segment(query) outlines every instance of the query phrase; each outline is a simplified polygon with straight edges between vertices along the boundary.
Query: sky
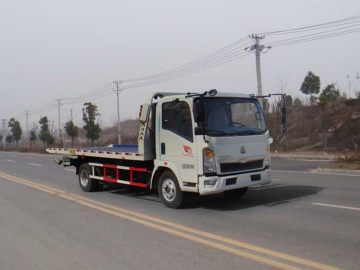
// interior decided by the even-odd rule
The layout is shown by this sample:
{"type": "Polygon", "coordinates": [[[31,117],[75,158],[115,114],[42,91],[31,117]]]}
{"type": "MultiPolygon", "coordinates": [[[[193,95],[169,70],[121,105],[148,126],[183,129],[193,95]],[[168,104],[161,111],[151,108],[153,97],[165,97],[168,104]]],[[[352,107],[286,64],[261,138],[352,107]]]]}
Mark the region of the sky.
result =
{"type": "MultiPolygon", "coordinates": [[[[163,0],[141,1],[101,0],[64,0],[60,1],[46,0],[14,0],[2,2],[0,12],[0,119],[18,118],[25,125],[24,110],[30,110],[29,126],[37,123],[41,115],[46,115],[52,120],[57,121],[57,107],[40,109],[49,104],[55,104],[55,98],[70,98],[91,92],[107,84],[108,90],[113,87],[110,83],[114,80],[123,80],[150,75],[176,67],[208,54],[250,34],[311,25],[359,15],[360,1],[310,0],[295,1],[277,0],[260,0],[256,1],[224,0],[220,1],[202,0],[167,1],[163,0]]],[[[288,46],[275,47],[261,56],[263,88],[264,94],[281,91],[305,99],[299,90],[306,73],[310,70],[320,76],[322,88],[331,83],[336,83],[341,90],[348,92],[348,73],[351,81],[350,90],[352,96],[360,85],[355,73],[360,71],[360,32],[344,36],[288,46]]],[[[185,92],[192,91],[203,91],[215,88],[219,91],[243,93],[256,93],[255,55],[251,54],[235,61],[175,80],[140,88],[128,89],[120,93],[120,111],[122,120],[137,117],[139,105],[154,92],[163,91],[185,92]]],[[[107,126],[116,122],[116,98],[115,93],[94,101],[99,107],[101,125],[107,126]]],[[[68,122],[72,108],[75,123],[82,126],[81,103],[61,106],[61,124],[68,122]]],[[[273,38],[265,36],[264,45],[273,38]]]]}

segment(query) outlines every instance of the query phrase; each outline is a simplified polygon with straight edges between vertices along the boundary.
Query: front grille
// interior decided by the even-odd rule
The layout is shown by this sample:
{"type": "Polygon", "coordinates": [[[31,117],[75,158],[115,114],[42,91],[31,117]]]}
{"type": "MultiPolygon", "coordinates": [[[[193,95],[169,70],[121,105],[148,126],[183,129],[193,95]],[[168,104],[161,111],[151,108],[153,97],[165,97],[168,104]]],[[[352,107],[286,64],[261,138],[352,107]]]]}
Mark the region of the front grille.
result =
{"type": "Polygon", "coordinates": [[[254,160],[256,161],[251,161],[244,163],[237,162],[235,163],[222,163],[220,164],[220,168],[222,173],[235,172],[252,170],[261,169],[263,166],[263,160],[254,160]]]}

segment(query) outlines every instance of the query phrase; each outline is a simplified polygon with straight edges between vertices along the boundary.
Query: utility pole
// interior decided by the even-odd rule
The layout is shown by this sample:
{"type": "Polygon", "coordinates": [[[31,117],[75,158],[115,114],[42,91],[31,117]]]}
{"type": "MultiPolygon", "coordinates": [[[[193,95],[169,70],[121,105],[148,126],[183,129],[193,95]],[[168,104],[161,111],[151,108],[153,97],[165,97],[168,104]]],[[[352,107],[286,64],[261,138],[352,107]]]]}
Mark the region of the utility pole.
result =
{"type": "Polygon", "coordinates": [[[58,121],[59,137],[60,144],[62,147],[63,142],[62,141],[62,136],[61,123],[60,118],[61,120],[61,110],[60,112],[61,105],[64,105],[60,102],[62,102],[62,99],[56,99],[58,108],[58,121]]]}
{"type": "Polygon", "coordinates": [[[73,109],[70,109],[70,117],[72,123],[73,121],[73,109]]]}
{"type": "MultiPolygon", "coordinates": [[[[1,119],[2,127],[2,129],[3,139],[2,139],[4,144],[5,144],[6,130],[6,124],[7,120],[5,119],[1,119]]],[[[2,143],[1,141],[0,143],[2,143]]]]}
{"type": "MultiPolygon", "coordinates": [[[[260,53],[262,53],[264,49],[268,50],[272,47],[268,46],[262,45],[261,46],[260,41],[266,37],[263,35],[260,36],[256,34],[253,34],[249,36],[253,41],[255,43],[251,46],[244,49],[250,52],[254,51],[255,53],[256,66],[257,84],[257,93],[258,97],[263,95],[262,88],[261,69],[260,53]]],[[[263,105],[262,99],[260,103],[262,107],[263,105]]]]}
{"type": "Polygon", "coordinates": [[[26,124],[26,132],[25,139],[27,139],[29,134],[28,125],[29,111],[30,110],[25,110],[26,124]]]}
{"type": "Polygon", "coordinates": [[[121,144],[121,134],[120,119],[120,115],[119,98],[119,94],[122,90],[120,86],[118,86],[122,84],[122,81],[113,81],[114,85],[115,83],[116,89],[114,91],[116,92],[117,96],[117,126],[118,140],[118,144],[121,144]]]}
{"type": "Polygon", "coordinates": [[[347,73],[346,77],[348,80],[348,99],[350,99],[351,84],[349,73],[348,75],[347,73]]]}

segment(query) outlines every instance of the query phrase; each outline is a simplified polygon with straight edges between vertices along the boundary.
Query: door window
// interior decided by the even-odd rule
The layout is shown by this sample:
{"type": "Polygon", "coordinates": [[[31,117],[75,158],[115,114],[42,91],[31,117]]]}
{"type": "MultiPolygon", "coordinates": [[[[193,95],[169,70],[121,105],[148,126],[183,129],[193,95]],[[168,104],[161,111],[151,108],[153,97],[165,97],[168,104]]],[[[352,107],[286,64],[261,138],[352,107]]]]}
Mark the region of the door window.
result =
{"type": "Polygon", "coordinates": [[[193,133],[191,116],[191,112],[189,106],[186,102],[182,101],[173,101],[169,102],[163,103],[162,108],[162,128],[170,131],[192,142],[193,142],[193,133]]]}

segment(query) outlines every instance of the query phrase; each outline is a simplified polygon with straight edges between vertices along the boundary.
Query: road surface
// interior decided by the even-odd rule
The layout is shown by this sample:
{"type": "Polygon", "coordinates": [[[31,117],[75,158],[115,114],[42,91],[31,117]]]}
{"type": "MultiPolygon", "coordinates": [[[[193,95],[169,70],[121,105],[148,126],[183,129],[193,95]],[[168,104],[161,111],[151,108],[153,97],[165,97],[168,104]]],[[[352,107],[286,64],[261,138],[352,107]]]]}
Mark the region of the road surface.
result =
{"type": "Polygon", "coordinates": [[[0,152],[0,270],[24,269],[28,270],[53,269],[186,269],[360,269],[360,176],[321,174],[310,172],[323,161],[297,161],[273,159],[273,181],[270,186],[253,188],[243,198],[231,201],[219,196],[196,198],[183,209],[176,210],[165,208],[154,195],[133,190],[109,189],[94,193],[85,193],[80,190],[73,168],[64,168],[55,164],[50,155],[27,154],[0,152]]]}

